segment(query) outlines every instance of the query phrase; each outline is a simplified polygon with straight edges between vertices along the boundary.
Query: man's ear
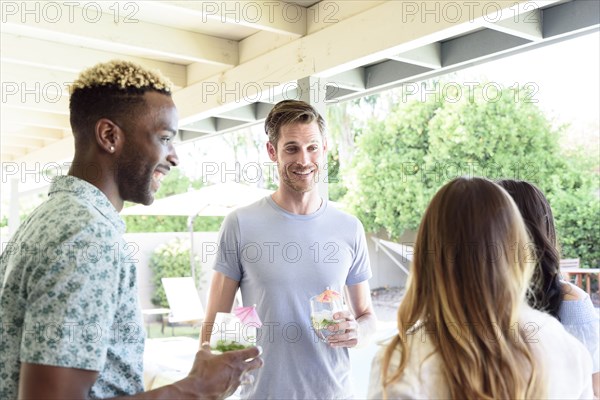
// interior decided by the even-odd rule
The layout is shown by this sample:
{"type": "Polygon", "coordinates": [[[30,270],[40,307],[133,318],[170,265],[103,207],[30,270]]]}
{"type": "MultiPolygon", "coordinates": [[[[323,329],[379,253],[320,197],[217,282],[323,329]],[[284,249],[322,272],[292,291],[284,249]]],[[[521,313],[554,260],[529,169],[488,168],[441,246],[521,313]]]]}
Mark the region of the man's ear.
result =
{"type": "Polygon", "coordinates": [[[109,119],[105,118],[101,118],[96,122],[95,129],[95,138],[100,148],[107,152],[112,154],[119,150],[123,142],[123,134],[119,126],[109,119]]]}
{"type": "Polygon", "coordinates": [[[271,161],[276,162],[277,160],[277,156],[276,149],[270,141],[266,143],[267,150],[271,161]]]}

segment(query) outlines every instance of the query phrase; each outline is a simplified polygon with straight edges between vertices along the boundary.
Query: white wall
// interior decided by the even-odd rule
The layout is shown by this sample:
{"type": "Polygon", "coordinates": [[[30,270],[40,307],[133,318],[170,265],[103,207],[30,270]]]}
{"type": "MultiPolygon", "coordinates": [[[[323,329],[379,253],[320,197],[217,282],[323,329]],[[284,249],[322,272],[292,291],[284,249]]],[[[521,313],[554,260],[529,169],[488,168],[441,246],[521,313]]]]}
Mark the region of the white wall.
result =
{"type": "MultiPolygon", "coordinates": [[[[154,288],[152,284],[152,273],[148,264],[153,251],[160,245],[176,238],[189,240],[190,236],[186,231],[176,233],[131,233],[123,235],[126,241],[136,243],[137,251],[134,257],[137,261],[139,293],[141,308],[156,308],[150,301],[154,288]]],[[[371,235],[367,235],[367,241],[373,276],[369,283],[371,288],[386,286],[404,286],[406,282],[406,275],[390,259],[382,250],[376,251],[376,247],[371,235]]],[[[218,232],[194,232],[194,253],[199,255],[202,266],[202,275],[199,290],[201,302],[206,307],[209,286],[212,275],[212,267],[215,257],[215,252],[218,236],[218,232]]],[[[398,242],[405,243],[414,243],[414,231],[403,234],[398,242]]]]}
{"type": "MultiPolygon", "coordinates": [[[[371,289],[388,286],[392,287],[396,286],[401,287],[405,287],[407,276],[390,258],[383,250],[376,250],[376,246],[373,237],[380,237],[388,241],[388,238],[369,234],[367,237],[368,247],[373,276],[369,282],[371,289]]],[[[397,242],[412,245],[414,244],[415,232],[405,232],[397,242]]]]}
{"type": "MultiPolygon", "coordinates": [[[[149,261],[155,248],[176,238],[180,238],[186,240],[190,240],[190,234],[186,232],[178,232],[174,233],[129,233],[124,235],[125,241],[135,243],[137,247],[137,252],[134,257],[137,261],[138,284],[141,308],[156,308],[150,301],[154,288],[151,281],[152,273],[149,267],[149,261]]],[[[212,265],[215,256],[210,254],[206,250],[211,248],[210,246],[217,243],[218,232],[194,232],[194,254],[201,255],[202,273],[201,281],[198,289],[203,306],[206,306],[207,293],[212,271],[212,265]]]]}

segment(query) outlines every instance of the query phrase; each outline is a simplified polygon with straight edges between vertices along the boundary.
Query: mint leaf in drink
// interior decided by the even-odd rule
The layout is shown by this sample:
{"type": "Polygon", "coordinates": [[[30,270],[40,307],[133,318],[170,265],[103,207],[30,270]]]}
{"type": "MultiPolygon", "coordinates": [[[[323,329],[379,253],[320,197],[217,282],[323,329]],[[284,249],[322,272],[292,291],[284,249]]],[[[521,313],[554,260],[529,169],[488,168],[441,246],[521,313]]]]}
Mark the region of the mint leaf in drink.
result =
{"type": "Polygon", "coordinates": [[[313,318],[312,324],[315,329],[319,330],[323,329],[327,329],[328,327],[337,323],[336,321],[327,319],[318,320],[313,318]]]}
{"type": "Polygon", "coordinates": [[[216,345],[213,349],[222,352],[232,351],[245,349],[247,347],[246,346],[237,342],[233,341],[228,342],[224,340],[218,340],[216,345]]]}

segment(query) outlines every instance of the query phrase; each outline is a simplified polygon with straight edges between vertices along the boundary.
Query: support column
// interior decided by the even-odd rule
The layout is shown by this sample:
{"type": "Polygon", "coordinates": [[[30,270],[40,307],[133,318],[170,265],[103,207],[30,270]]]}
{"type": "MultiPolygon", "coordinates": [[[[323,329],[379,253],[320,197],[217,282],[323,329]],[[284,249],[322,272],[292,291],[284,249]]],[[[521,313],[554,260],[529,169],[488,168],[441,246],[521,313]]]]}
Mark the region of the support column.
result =
{"type": "Polygon", "coordinates": [[[19,215],[19,204],[18,200],[19,196],[19,180],[16,178],[10,178],[10,191],[9,214],[8,218],[9,228],[9,234],[11,238],[17,230],[20,224],[19,215]]]}
{"type": "MultiPolygon", "coordinates": [[[[325,120],[326,117],[326,107],[325,98],[326,94],[325,85],[325,81],[313,76],[310,76],[297,80],[298,88],[297,99],[312,105],[325,120]]],[[[327,159],[325,156],[325,165],[320,170],[318,185],[319,192],[322,198],[328,199],[328,182],[327,159]]],[[[328,145],[332,143],[328,140],[328,145]]]]}

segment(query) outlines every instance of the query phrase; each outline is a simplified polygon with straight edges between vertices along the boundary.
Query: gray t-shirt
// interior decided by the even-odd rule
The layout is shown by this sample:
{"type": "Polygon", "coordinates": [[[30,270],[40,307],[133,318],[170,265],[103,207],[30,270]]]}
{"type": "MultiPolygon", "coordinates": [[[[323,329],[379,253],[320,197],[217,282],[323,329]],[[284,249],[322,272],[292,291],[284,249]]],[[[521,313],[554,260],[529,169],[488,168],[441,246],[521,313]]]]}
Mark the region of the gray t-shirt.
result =
{"type": "Polygon", "coordinates": [[[143,364],[144,332],[137,297],[135,255],[136,247],[125,243],[122,236],[126,226],[105,195],[95,186],[71,176],[59,176],[52,184],[48,200],[36,209],[22,225],[4,250],[0,258],[0,385],[0,399],[17,399],[20,363],[28,363],[98,371],[100,375],[88,394],[92,398],[101,398],[132,394],[143,391],[143,364]]]}
{"type": "Polygon", "coordinates": [[[325,200],[319,210],[309,215],[296,215],[282,209],[268,196],[251,205],[236,210],[225,219],[219,237],[219,253],[213,269],[240,283],[243,301],[246,306],[256,304],[256,310],[263,323],[257,334],[258,342],[263,348],[264,367],[254,372],[255,384],[243,386],[242,397],[260,399],[332,399],[352,397],[349,356],[347,348],[333,348],[317,339],[311,328],[309,298],[320,293],[329,287],[342,293],[345,285],[354,285],[370,279],[371,274],[364,231],[359,219],[335,209],[325,200]]]}

